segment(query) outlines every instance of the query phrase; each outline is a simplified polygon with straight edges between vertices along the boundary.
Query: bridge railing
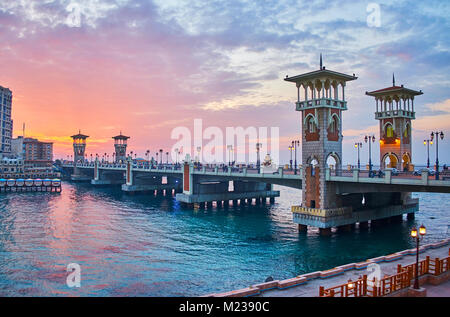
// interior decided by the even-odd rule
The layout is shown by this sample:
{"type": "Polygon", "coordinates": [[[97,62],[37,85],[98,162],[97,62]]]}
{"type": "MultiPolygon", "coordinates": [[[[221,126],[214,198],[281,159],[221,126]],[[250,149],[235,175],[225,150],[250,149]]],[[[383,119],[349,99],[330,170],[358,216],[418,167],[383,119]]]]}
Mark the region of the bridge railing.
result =
{"type": "MultiPolygon", "coordinates": [[[[353,178],[386,178],[389,170],[390,175],[388,176],[392,179],[422,179],[424,173],[420,170],[412,171],[401,171],[389,169],[383,169],[385,170],[378,169],[374,169],[370,174],[369,170],[347,169],[329,169],[329,176],[335,176],[353,178]]],[[[439,173],[439,180],[450,180],[450,170],[444,170],[439,173]]],[[[428,172],[428,179],[435,179],[435,175],[434,172],[428,172]]]]}
{"type": "MultiPolygon", "coordinates": [[[[373,281],[368,281],[366,274],[355,281],[350,280],[346,283],[334,286],[326,289],[322,286],[319,287],[319,297],[359,297],[363,296],[368,297],[380,297],[388,295],[396,291],[410,287],[415,277],[416,262],[405,266],[398,264],[397,269],[397,273],[392,275],[383,277],[379,281],[374,277],[373,281]]],[[[418,277],[430,274],[434,276],[438,276],[449,271],[450,271],[450,256],[442,259],[438,258],[432,259],[428,255],[425,259],[419,262],[418,277]]]]}

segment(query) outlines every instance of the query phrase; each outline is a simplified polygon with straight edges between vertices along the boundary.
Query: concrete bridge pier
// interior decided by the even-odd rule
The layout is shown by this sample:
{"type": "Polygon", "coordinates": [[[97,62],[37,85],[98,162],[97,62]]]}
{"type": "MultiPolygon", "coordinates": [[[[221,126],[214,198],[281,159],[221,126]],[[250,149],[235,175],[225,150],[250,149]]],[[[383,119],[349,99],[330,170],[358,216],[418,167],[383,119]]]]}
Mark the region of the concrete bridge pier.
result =
{"type": "Polygon", "coordinates": [[[306,225],[298,224],[298,231],[301,232],[307,232],[308,226],[306,225]]]}
{"type": "Polygon", "coordinates": [[[101,186],[112,185],[121,185],[125,183],[125,177],[123,171],[106,170],[99,167],[99,162],[97,157],[94,163],[94,177],[91,181],[92,186],[93,185],[101,186]]]}
{"type": "Polygon", "coordinates": [[[331,228],[329,227],[327,228],[319,228],[319,234],[322,236],[330,236],[331,234],[331,228]]]}
{"type": "Polygon", "coordinates": [[[71,180],[75,182],[90,182],[93,177],[93,171],[90,169],[84,169],[77,166],[77,164],[81,164],[79,163],[74,163],[73,173],[71,176],[71,180]]]}
{"type": "Polygon", "coordinates": [[[233,184],[233,190],[229,189],[229,180],[222,177],[217,177],[213,175],[204,175],[195,171],[193,164],[187,160],[183,167],[183,192],[176,195],[178,201],[189,203],[220,201],[224,201],[225,207],[229,207],[229,201],[231,200],[234,206],[238,206],[238,201],[255,198],[257,203],[260,204],[262,199],[268,197],[279,197],[280,191],[274,191],[271,184],[258,181],[236,180],[232,180],[233,184]]]}
{"type": "Polygon", "coordinates": [[[367,229],[369,226],[369,222],[367,221],[361,221],[363,222],[359,222],[359,229],[367,229]]]}
{"type": "MultiPolygon", "coordinates": [[[[180,179],[160,172],[158,174],[150,173],[133,169],[132,161],[129,157],[127,161],[126,172],[126,180],[125,184],[122,184],[122,190],[129,193],[132,192],[156,192],[156,196],[157,194],[164,195],[164,190],[172,190],[181,187],[180,179]],[[163,176],[167,179],[166,183],[163,183],[163,176]]],[[[193,203],[192,201],[187,203],[193,203]]]]}

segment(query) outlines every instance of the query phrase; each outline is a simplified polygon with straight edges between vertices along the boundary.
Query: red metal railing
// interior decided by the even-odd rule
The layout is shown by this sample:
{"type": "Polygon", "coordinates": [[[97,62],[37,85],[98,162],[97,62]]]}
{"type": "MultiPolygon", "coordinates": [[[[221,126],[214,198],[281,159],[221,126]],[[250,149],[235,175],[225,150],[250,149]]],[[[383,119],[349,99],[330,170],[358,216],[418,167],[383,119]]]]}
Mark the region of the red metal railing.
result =
{"type": "MultiPolygon", "coordinates": [[[[362,276],[358,280],[354,281],[349,280],[347,283],[331,287],[326,289],[321,285],[319,289],[319,297],[380,297],[385,296],[402,289],[410,287],[411,283],[415,278],[415,273],[416,263],[415,263],[404,266],[398,263],[396,275],[386,276],[378,281],[374,278],[372,281],[368,281],[366,275],[362,276]]],[[[426,259],[419,262],[419,277],[427,274],[431,274],[437,276],[443,273],[450,271],[450,256],[442,259],[437,258],[432,259],[428,255],[426,259]]]]}

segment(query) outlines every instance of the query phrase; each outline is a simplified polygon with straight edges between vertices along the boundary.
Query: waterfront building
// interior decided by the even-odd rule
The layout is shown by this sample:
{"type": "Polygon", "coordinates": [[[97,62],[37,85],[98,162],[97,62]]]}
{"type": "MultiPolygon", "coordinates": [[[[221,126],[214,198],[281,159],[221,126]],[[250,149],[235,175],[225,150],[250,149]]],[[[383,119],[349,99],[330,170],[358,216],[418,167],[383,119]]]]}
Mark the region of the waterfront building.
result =
{"type": "Polygon", "coordinates": [[[11,142],[13,126],[13,120],[11,119],[12,97],[12,92],[10,89],[0,86],[0,125],[1,129],[0,148],[0,157],[7,156],[11,155],[11,142]]]}
{"type": "Polygon", "coordinates": [[[24,172],[24,163],[23,159],[19,158],[9,158],[3,157],[5,158],[0,159],[0,175],[11,175],[20,174],[24,172]]]}
{"type": "Polygon", "coordinates": [[[53,162],[53,142],[43,142],[33,138],[23,138],[23,156],[25,168],[26,172],[31,170],[36,171],[51,171],[53,162]]]}
{"type": "Polygon", "coordinates": [[[380,142],[380,156],[381,168],[396,168],[403,171],[413,171],[415,167],[411,164],[412,158],[412,137],[411,133],[412,129],[412,122],[415,118],[414,97],[423,94],[422,91],[417,91],[406,88],[402,85],[397,87],[395,83],[395,78],[393,75],[393,86],[365,93],[375,98],[376,106],[375,119],[379,120],[380,142]]]}

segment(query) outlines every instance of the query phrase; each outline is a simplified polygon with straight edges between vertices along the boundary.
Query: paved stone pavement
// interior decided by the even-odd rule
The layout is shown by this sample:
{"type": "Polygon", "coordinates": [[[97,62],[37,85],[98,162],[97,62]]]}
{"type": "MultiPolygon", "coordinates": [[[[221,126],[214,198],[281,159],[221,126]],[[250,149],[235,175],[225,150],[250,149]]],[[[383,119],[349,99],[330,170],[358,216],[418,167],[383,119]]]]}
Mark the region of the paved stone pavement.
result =
{"type": "MultiPolygon", "coordinates": [[[[354,269],[346,271],[342,274],[333,277],[325,278],[318,278],[308,281],[304,284],[285,289],[285,290],[274,289],[261,292],[257,297],[314,297],[319,295],[319,287],[323,286],[327,288],[346,283],[349,279],[356,280],[361,276],[365,274],[369,277],[371,273],[364,268],[360,270],[354,269]]],[[[404,266],[415,263],[416,257],[415,255],[405,255],[400,259],[389,262],[381,262],[379,263],[382,272],[381,276],[397,274],[397,265],[400,264],[404,266]]],[[[430,256],[431,259],[437,258],[444,258],[449,256],[449,244],[447,243],[446,245],[433,249],[421,251],[419,260],[423,260],[426,256],[430,256]]],[[[432,285],[426,285],[427,290],[429,290],[428,296],[434,296],[431,294],[448,294],[443,296],[450,296],[450,281],[439,286],[429,287],[432,285]],[[444,291],[440,292],[442,288],[444,291]]]]}
{"type": "Polygon", "coordinates": [[[424,285],[424,289],[425,287],[427,291],[427,297],[450,297],[450,280],[446,282],[439,285],[429,285],[431,284],[424,285]]]}

